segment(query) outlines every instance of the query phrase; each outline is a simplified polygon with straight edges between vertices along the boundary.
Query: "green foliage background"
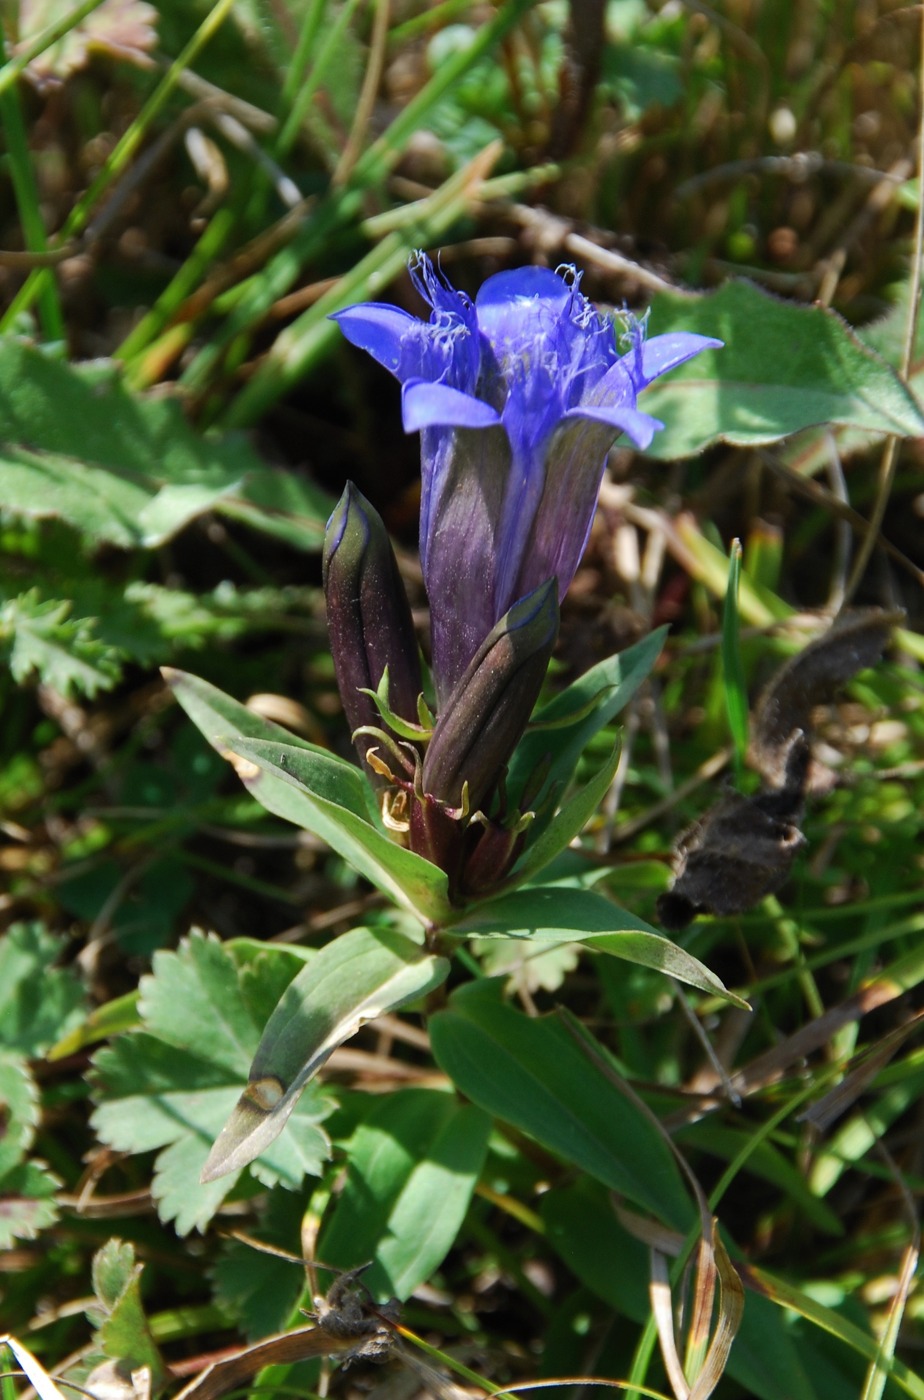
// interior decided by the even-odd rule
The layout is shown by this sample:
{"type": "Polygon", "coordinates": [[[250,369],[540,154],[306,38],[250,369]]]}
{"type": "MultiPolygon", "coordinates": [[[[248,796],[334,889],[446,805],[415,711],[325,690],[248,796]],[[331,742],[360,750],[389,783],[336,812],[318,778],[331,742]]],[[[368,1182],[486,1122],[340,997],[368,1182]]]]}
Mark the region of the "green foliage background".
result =
{"type": "MultiPolygon", "coordinates": [[[[922,769],[921,350],[913,279],[921,106],[919,15],[886,0],[725,0],[715,8],[609,0],[481,5],[317,0],[8,0],[0,9],[0,921],[0,1321],[45,1367],[82,1385],[105,1357],[171,1395],[214,1353],[302,1324],[313,1293],[303,1271],[253,1242],[346,1269],[366,1262],[373,1297],[401,1296],[405,1321],[492,1388],[537,1378],[592,1377],[683,1393],[659,1349],[650,1286],[653,1244],[680,1304],[683,1268],[710,1212],[717,1214],[715,1337],[732,1314],[731,1260],[745,1285],[738,1337],[712,1354],[677,1309],[678,1349],[698,1395],[781,1399],[924,1395],[916,1225],[923,1182],[919,1029],[922,769]],[[265,721],[289,730],[292,754],[349,754],[324,626],[319,551],[328,510],[349,475],[386,516],[416,605],[425,608],[416,559],[417,443],[402,436],[395,385],[343,344],[328,312],[363,298],[416,306],[404,266],[416,247],[439,251],[447,276],[471,293],[490,272],[532,261],[577,264],[595,301],[650,312],[649,330],[696,329],[727,342],[651,388],[643,406],[666,423],[646,456],[617,446],[543,703],[559,719],[566,687],[629,646],[641,672],[605,715],[598,706],[561,761],[582,785],[537,847],[532,875],[586,822],[585,834],[544,870],[542,929],[527,890],[458,923],[446,988],[390,1011],[336,1051],[258,1163],[200,1186],[202,1163],[239,1096],[265,1026],[293,979],[359,949],[412,944],[443,895],[406,861],[400,910],[386,900],[391,873],[359,878],[344,858],[353,835],[320,840],[297,788],[270,773],[265,721]],[[846,597],[907,612],[888,658],[853,681],[818,721],[831,790],[811,801],[795,879],[750,914],[696,922],[658,967],[647,939],[677,834],[711,804],[731,762],[743,790],[748,702],[846,597]],[[250,755],[275,797],[262,808],[173,700],[160,665],[204,678],[177,691],[188,709],[248,703],[250,755]],[[696,958],[723,980],[737,1006],[694,970],[696,958]],[[740,580],[728,587],[733,539],[742,541],[740,580]]],[[[268,1368],[261,1383],[274,1393],[323,1394],[328,1379],[315,1359],[268,1368]]],[[[340,1393],[373,1384],[360,1367],[335,1373],[340,1393]]],[[[22,1394],[25,1381],[2,1377],[3,1400],[22,1394]]]]}

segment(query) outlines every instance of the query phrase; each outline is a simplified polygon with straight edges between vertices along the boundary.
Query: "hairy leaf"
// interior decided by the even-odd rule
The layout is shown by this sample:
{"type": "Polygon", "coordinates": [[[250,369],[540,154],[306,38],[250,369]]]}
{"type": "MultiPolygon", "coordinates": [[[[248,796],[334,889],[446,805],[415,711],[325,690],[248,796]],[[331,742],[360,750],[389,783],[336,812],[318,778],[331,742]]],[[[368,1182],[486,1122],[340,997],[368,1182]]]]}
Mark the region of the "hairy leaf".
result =
{"type": "Polygon", "coordinates": [[[86,994],[76,976],[69,968],[54,967],[67,941],[50,933],[39,923],[14,923],[0,941],[0,1045],[35,1058],[81,1023],[86,994]]]}
{"type": "MultiPolygon", "coordinates": [[[[180,1234],[206,1225],[235,1180],[201,1186],[198,1179],[213,1139],[237,1099],[259,1040],[261,1023],[254,1014],[252,995],[232,954],[214,938],[195,933],[176,952],[155,954],[152,974],[142,979],[140,1009],[143,1029],[126,1033],[96,1055],[94,1062],[97,1101],[93,1123],[102,1140],[122,1152],[159,1151],[154,1167],[153,1191],[162,1219],[175,1221],[180,1234]]],[[[320,1125],[330,1106],[316,1089],[304,1097],[292,1126],[289,1142],[264,1157],[260,1171],[263,1180],[296,1187],[306,1174],[319,1174],[330,1146],[320,1125]]],[[[293,949],[276,948],[270,956],[284,962],[290,979],[305,960],[293,949]]]]}

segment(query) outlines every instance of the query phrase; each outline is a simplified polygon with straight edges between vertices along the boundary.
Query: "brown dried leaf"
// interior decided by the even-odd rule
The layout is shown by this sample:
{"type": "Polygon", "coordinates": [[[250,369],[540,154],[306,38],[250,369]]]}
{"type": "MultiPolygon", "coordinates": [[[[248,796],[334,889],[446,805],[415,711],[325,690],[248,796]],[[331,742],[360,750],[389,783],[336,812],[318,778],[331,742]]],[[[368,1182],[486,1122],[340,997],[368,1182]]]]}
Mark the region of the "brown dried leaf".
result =
{"type": "MultiPolygon", "coordinates": [[[[893,628],[904,620],[904,612],[871,608],[853,610],[838,617],[824,634],[804,648],[779,669],[760,697],[753,720],[749,759],[770,787],[779,787],[783,781],[788,744],[795,729],[810,734],[814,708],[833,701],[839,688],[861,671],[879,661],[889,642],[893,628]]],[[[809,787],[825,786],[825,782],[812,778],[809,787]]]]}
{"type": "Polygon", "coordinates": [[[805,841],[799,826],[802,814],[804,785],[810,750],[800,730],[787,747],[783,788],[763,791],[751,798],[730,791],[701,818],[690,826],[678,840],[675,858],[675,879],[672,889],[659,897],[656,912],[663,927],[673,933],[686,927],[698,913],[727,916],[745,912],[786,883],[796,854],[805,841]]]}

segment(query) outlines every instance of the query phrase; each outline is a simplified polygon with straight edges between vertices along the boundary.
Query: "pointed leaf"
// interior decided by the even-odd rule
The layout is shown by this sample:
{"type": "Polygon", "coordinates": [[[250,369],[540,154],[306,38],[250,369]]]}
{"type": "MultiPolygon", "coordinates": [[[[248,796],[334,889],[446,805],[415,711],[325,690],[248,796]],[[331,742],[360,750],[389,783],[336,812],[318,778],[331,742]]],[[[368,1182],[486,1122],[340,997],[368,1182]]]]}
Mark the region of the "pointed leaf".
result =
{"type": "Polygon", "coordinates": [[[430,1018],[431,1045],[438,1063],[463,1093],[477,1105],[537,1139],[540,1143],[676,1228],[685,1229],[692,1219],[692,1209],[667,1141],[641,1109],[594,1067],[557,1018],[531,1018],[496,1000],[493,984],[471,984],[453,995],[448,1009],[430,1018]]]}
{"type": "Polygon", "coordinates": [[[659,971],[746,1009],[748,1004],[728,989],[704,964],[642,920],[593,890],[556,886],[519,890],[479,906],[449,930],[453,934],[512,937],[533,940],[577,941],[596,952],[603,952],[659,971]]]}
{"type": "MultiPolygon", "coordinates": [[[[229,946],[196,932],[175,951],[155,954],[152,974],[142,979],[139,1006],[143,1029],[128,1031],[96,1054],[93,1065],[97,1106],[91,1119],[100,1139],[117,1150],[132,1153],[157,1150],[152,1192],[162,1219],[174,1221],[180,1234],[207,1225],[235,1180],[199,1185],[198,1177],[212,1141],[234,1105],[258,1044],[265,1011],[253,985],[257,970],[252,961],[239,967],[229,946]]],[[[329,1154],[329,1142],[319,1122],[330,1112],[330,1103],[318,1092],[305,1095],[297,1114],[298,1152],[271,1153],[261,1165],[261,1173],[294,1188],[306,1174],[318,1175],[329,1154]]],[[[281,985],[304,966],[304,956],[290,948],[267,948],[263,957],[272,961],[269,982],[278,998],[281,985]]]]}
{"type": "Polygon", "coordinates": [[[538,873],[549,865],[580,834],[591,817],[598,809],[613,780],[619,760],[620,746],[616,745],[608,760],[590,781],[563,804],[552,820],[535,841],[528,844],[525,852],[508,883],[519,885],[535,878],[538,873]]]}
{"type": "Polygon", "coordinates": [[[233,752],[246,761],[236,769],[247,787],[265,809],[318,835],[364,876],[424,922],[440,922],[448,912],[446,876],[426,860],[394,844],[382,826],[371,788],[358,768],[258,716],[205,681],[185,673],[166,668],[163,673],[186,712],[216,750],[227,757],[233,752]]]}
{"type": "Polygon", "coordinates": [[[337,801],[343,768],[366,784],[359,770],[323,752],[315,753],[264,740],[229,737],[226,746],[242,759],[251,761],[259,771],[257,777],[238,770],[246,786],[263,805],[278,815],[286,816],[318,834],[358,872],[425,923],[442,923],[450,914],[447,879],[443,871],[423,857],[396,844],[386,833],[337,801]]]}
{"type": "Polygon", "coordinates": [[[662,627],[631,647],[595,665],[534,715],[529,729],[517,748],[510,766],[509,792],[516,795],[537,768],[547,759],[551,760],[548,785],[563,787],[570,781],[579,758],[588,742],[623,709],[650,673],[664,644],[668,628],[662,627]]]}
{"type": "Polygon", "coordinates": [[[449,962],[426,953],[420,945],[392,931],[358,928],[340,937],[320,951],[287,988],[264,1032],[251,1068],[248,1086],[215,1143],[202,1172],[202,1181],[210,1182],[253,1161],[280,1133],[305,1087],[331,1053],[366,1022],[427,994],[448,976],[449,962]]]}

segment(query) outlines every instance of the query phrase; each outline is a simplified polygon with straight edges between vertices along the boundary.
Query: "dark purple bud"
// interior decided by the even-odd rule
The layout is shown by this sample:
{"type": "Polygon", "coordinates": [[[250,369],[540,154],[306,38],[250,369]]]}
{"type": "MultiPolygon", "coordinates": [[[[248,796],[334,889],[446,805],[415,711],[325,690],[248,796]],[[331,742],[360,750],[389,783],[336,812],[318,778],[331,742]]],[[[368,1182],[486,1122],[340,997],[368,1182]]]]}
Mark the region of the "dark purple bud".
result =
{"type": "MultiPolygon", "coordinates": [[[[323,554],[323,577],[330,641],[340,696],[351,733],[363,726],[382,727],[383,721],[376,702],[362,690],[377,690],[387,666],[388,670],[388,706],[394,714],[414,724],[417,720],[417,701],[422,689],[420,662],[410,608],[387,531],[380,516],[352,483],[348,483],[328,523],[323,554]]],[[[367,750],[377,745],[374,736],[360,734],[354,742],[372,780],[382,782],[365,761],[367,750]]]]}
{"type": "Polygon", "coordinates": [[[422,790],[449,807],[461,807],[464,787],[467,783],[469,811],[476,812],[489,801],[518,742],[525,729],[541,689],[558,632],[559,614],[556,579],[551,579],[515,604],[498,622],[479,647],[438,718],[425,757],[422,774],[422,790]]]}

